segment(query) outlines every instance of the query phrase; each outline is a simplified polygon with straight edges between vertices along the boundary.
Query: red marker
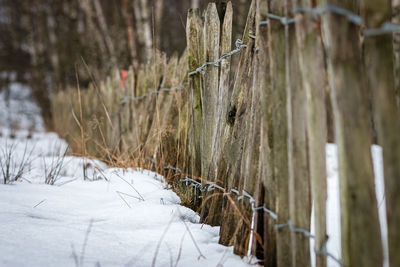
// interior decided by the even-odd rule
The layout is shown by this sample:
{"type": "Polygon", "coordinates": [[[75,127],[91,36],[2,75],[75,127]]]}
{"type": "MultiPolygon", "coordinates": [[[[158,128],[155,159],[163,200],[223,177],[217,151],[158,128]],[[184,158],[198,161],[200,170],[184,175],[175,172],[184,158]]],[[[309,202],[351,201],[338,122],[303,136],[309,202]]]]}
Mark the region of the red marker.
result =
{"type": "Polygon", "coordinates": [[[121,70],[121,85],[124,89],[125,85],[125,82],[128,72],[127,70],[121,70]]]}

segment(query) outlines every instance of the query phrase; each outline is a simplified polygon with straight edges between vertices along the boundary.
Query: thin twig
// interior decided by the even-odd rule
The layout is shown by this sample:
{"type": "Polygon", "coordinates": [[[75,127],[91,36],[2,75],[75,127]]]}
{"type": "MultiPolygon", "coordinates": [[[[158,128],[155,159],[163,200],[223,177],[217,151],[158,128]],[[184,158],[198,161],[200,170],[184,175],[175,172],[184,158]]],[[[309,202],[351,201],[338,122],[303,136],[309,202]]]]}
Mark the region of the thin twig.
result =
{"type": "Polygon", "coordinates": [[[35,208],[47,200],[45,199],[44,199],[41,201],[32,208],[35,208]]]}
{"type": "Polygon", "coordinates": [[[185,226],[194,244],[196,248],[199,253],[199,258],[198,256],[199,260],[201,258],[207,259],[206,258],[201,251],[194,237],[185,221],[184,221],[182,217],[183,215],[179,209],[179,208],[178,206],[177,210],[181,216],[180,215],[181,220],[185,226]]]}

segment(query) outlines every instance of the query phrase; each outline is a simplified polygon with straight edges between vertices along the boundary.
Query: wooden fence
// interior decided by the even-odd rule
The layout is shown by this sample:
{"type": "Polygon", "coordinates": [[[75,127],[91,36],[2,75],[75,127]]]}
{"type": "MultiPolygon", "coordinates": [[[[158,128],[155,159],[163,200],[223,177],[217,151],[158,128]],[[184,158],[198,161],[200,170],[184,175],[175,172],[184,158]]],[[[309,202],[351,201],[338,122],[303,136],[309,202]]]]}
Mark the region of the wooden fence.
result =
{"type": "Polygon", "coordinates": [[[178,177],[193,187],[195,200],[203,222],[221,226],[220,243],[234,247],[235,253],[243,256],[253,254],[267,266],[311,266],[309,238],[315,238],[316,266],[326,266],[326,259],[331,256],[326,249],[326,200],[327,196],[325,150],[327,138],[329,103],[332,104],[336,142],[338,146],[341,202],[342,256],[338,264],[344,266],[382,266],[382,245],[370,149],[374,130],[383,149],[390,260],[391,266],[400,266],[400,215],[398,190],[400,186],[400,116],[394,88],[392,32],[379,27],[390,17],[390,5],[372,0],[361,0],[359,10],[366,20],[354,14],[358,6],[333,0],[318,0],[319,8],[312,7],[312,0],[254,0],[251,5],[242,39],[235,42],[232,38],[232,5],[228,3],[217,8],[214,3],[209,4],[202,17],[197,9],[189,10],[187,21],[187,50],[181,57],[174,56],[168,60],[164,54],[156,53],[147,64],[129,72],[123,86],[117,69],[103,82],[84,90],[71,88],[54,96],[52,101],[55,128],[72,146],[75,151],[102,157],[121,166],[137,165],[153,168],[169,177],[178,177]],[[315,236],[309,235],[312,204],[315,216],[315,236]],[[237,65],[231,65],[231,57],[239,57],[237,65]]]}

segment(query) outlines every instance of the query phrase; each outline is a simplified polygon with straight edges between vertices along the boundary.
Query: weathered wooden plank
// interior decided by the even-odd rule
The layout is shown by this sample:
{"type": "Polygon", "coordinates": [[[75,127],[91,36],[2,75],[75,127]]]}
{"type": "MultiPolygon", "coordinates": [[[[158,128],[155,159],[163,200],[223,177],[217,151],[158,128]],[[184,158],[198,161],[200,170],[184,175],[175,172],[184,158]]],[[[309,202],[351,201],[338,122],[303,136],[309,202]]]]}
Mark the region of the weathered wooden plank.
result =
{"type": "Polygon", "coordinates": [[[158,91],[160,87],[160,83],[162,79],[166,65],[167,60],[165,53],[156,52],[153,56],[150,61],[147,65],[146,78],[146,82],[147,88],[146,93],[148,96],[142,101],[144,105],[144,109],[147,112],[141,112],[145,114],[145,115],[142,119],[140,126],[142,129],[141,143],[143,146],[143,157],[147,158],[152,156],[152,145],[151,145],[154,141],[155,136],[151,132],[151,126],[155,117],[156,106],[157,100],[157,94],[153,93],[154,91],[158,91]]]}
{"type": "MultiPolygon", "coordinates": [[[[134,67],[130,67],[126,78],[125,85],[126,83],[127,95],[129,97],[134,97],[135,95],[135,74],[133,68],[134,67]]],[[[133,102],[132,100],[128,100],[128,111],[127,109],[128,114],[127,115],[129,119],[127,127],[127,134],[132,131],[133,123],[133,116],[134,118],[133,109],[133,102]]]]}
{"type": "MultiPolygon", "coordinates": [[[[258,204],[265,204],[268,209],[275,211],[276,187],[276,182],[274,177],[273,164],[273,153],[272,144],[273,146],[272,131],[273,127],[272,122],[272,110],[273,106],[270,64],[269,45],[269,26],[263,25],[257,34],[257,47],[259,47],[258,56],[259,87],[260,93],[262,117],[261,125],[260,167],[262,179],[262,188],[260,188],[260,194],[263,198],[258,204]]],[[[264,266],[271,267],[277,266],[276,249],[276,231],[274,227],[275,221],[270,217],[268,213],[261,211],[263,227],[257,232],[262,233],[264,251],[263,255],[264,261],[264,266]]],[[[260,0],[259,7],[259,12],[260,20],[267,21],[267,14],[269,10],[268,5],[269,0],[260,0]]],[[[257,227],[259,230],[261,227],[257,227]]]]}
{"type": "MultiPolygon", "coordinates": [[[[338,144],[341,205],[342,263],[346,266],[382,266],[382,250],[380,228],[378,218],[377,203],[375,195],[373,172],[370,148],[371,143],[369,131],[370,127],[367,112],[365,91],[363,87],[361,68],[362,65],[358,27],[351,22],[345,17],[333,14],[325,14],[323,18],[323,30],[329,61],[328,70],[335,124],[335,139],[338,144]]],[[[331,4],[356,12],[356,3],[336,0],[318,0],[319,5],[331,4]]]]}
{"type": "MultiPolygon", "coordinates": [[[[252,83],[250,86],[248,98],[246,120],[246,127],[244,133],[244,137],[243,156],[240,163],[241,165],[241,174],[242,178],[239,184],[239,189],[244,190],[251,195],[257,198],[256,191],[258,184],[258,174],[259,161],[260,131],[261,117],[260,106],[259,77],[257,57],[257,52],[253,56],[253,62],[254,70],[250,79],[252,79],[252,83]]],[[[250,203],[250,199],[245,198],[242,202],[242,215],[249,219],[250,225],[247,225],[242,219],[241,227],[237,233],[235,249],[239,254],[250,255],[254,242],[257,233],[251,230],[254,225],[255,215],[252,210],[252,204],[250,203]]],[[[257,36],[257,32],[259,31],[260,12],[258,8],[257,1],[256,2],[254,26],[250,29],[249,34],[257,36]]],[[[258,44],[258,37],[256,37],[254,49],[258,44]]]]}
{"type": "MultiPolygon", "coordinates": [[[[188,173],[189,173],[189,166],[191,166],[189,148],[188,141],[189,137],[190,117],[191,115],[189,102],[190,96],[190,85],[185,85],[183,90],[179,93],[176,94],[177,112],[175,117],[177,120],[178,129],[175,136],[177,151],[178,149],[178,155],[176,155],[177,161],[177,166],[188,173]]],[[[187,61],[188,63],[188,49],[186,49],[184,54],[179,61],[178,66],[179,66],[177,71],[179,84],[183,84],[183,81],[187,81],[187,74],[189,71],[187,61]]]]}
{"type": "MultiPolygon", "coordinates": [[[[396,103],[395,80],[393,73],[394,58],[391,52],[393,41],[391,33],[375,36],[365,36],[364,41],[364,51],[369,89],[372,96],[373,116],[377,131],[378,143],[383,149],[383,157],[386,207],[387,213],[389,252],[389,262],[390,266],[400,266],[400,256],[398,251],[400,251],[400,211],[398,207],[400,200],[400,196],[398,192],[400,185],[400,140],[399,136],[400,128],[400,112],[396,103]]],[[[366,20],[365,23],[368,28],[378,28],[385,22],[390,19],[391,13],[391,5],[389,1],[381,2],[366,0],[360,0],[361,13],[366,20]]]]}
{"type": "MultiPolygon", "coordinates": [[[[326,150],[325,145],[327,137],[326,107],[325,106],[326,99],[325,92],[327,85],[327,80],[322,43],[320,36],[319,23],[315,21],[312,15],[308,13],[298,13],[296,16],[296,32],[298,47],[298,54],[302,79],[302,85],[305,91],[306,101],[304,104],[307,110],[307,125],[310,173],[312,197],[314,206],[315,222],[315,250],[322,250],[326,240],[326,212],[327,186],[326,181],[327,177],[326,170],[326,150]]],[[[316,255],[316,267],[326,267],[326,255],[316,255]]],[[[312,7],[312,0],[296,0],[296,6],[312,7]]],[[[301,198],[309,196],[304,196],[297,200],[302,202],[301,198]]]]}
{"type": "MultiPolygon", "coordinates": [[[[140,150],[140,141],[142,129],[140,126],[141,119],[143,112],[142,113],[144,102],[140,100],[132,102],[132,121],[131,119],[132,127],[130,133],[130,146],[129,153],[136,157],[140,150]]],[[[137,97],[141,96],[145,94],[145,74],[146,72],[142,64],[137,71],[137,77],[134,89],[133,97],[137,97]]]]}
{"type": "Polygon", "coordinates": [[[122,142],[121,144],[122,136],[122,115],[121,113],[122,107],[119,103],[122,98],[124,94],[124,90],[122,89],[121,82],[120,71],[116,68],[112,69],[111,84],[112,86],[111,91],[111,99],[109,99],[110,107],[111,117],[113,124],[112,136],[110,142],[112,151],[117,155],[120,155],[122,148],[122,142]]]}
{"type": "MultiPolygon", "coordinates": [[[[286,223],[289,219],[289,184],[287,143],[288,135],[287,131],[286,88],[285,55],[285,28],[280,21],[274,20],[270,20],[269,26],[270,30],[270,45],[269,50],[271,66],[271,74],[272,92],[271,96],[272,124],[272,131],[271,133],[273,141],[272,147],[274,176],[276,180],[276,205],[275,209],[278,216],[277,223],[281,224],[286,223]]],[[[292,266],[290,230],[286,227],[281,229],[277,230],[277,262],[278,266],[292,266]]],[[[284,1],[271,1],[271,7],[270,12],[284,17],[284,1]]]]}
{"type": "MultiPolygon", "coordinates": [[[[174,127],[171,125],[169,125],[170,111],[173,103],[174,97],[174,92],[167,92],[159,91],[159,94],[157,96],[156,108],[152,126],[150,136],[154,136],[153,141],[151,141],[151,148],[150,152],[153,159],[160,159],[160,162],[164,162],[164,164],[175,166],[176,162],[171,162],[171,158],[166,155],[156,155],[160,153],[159,148],[163,145],[166,151],[168,148],[172,153],[175,150],[172,141],[167,142],[167,140],[173,140],[174,134],[174,127]]],[[[173,56],[169,61],[167,66],[164,71],[163,80],[161,84],[163,88],[171,88],[175,84],[175,80],[177,68],[178,60],[177,56],[173,56]]]]}
{"type": "Polygon", "coordinates": [[[104,125],[105,129],[105,141],[106,143],[104,145],[107,150],[112,150],[113,145],[111,141],[113,137],[113,126],[114,122],[112,114],[111,105],[110,100],[111,102],[112,96],[112,86],[111,79],[109,76],[105,79],[105,83],[100,86],[102,93],[100,97],[101,97],[104,104],[104,109],[106,117],[104,125]]]}
{"type": "MultiPolygon", "coordinates": [[[[305,89],[301,81],[302,79],[299,68],[299,60],[298,56],[299,50],[296,41],[296,24],[291,24],[286,26],[286,61],[285,65],[286,73],[286,85],[288,136],[288,154],[289,188],[289,208],[291,221],[295,226],[310,231],[311,204],[310,185],[308,165],[306,126],[306,94],[305,89]]],[[[310,258],[309,239],[302,234],[291,231],[292,260],[292,266],[311,266],[310,258]]],[[[294,4],[292,0],[286,0],[286,13],[288,17],[294,17],[292,11],[294,4]]]]}
{"type": "MultiPolygon", "coordinates": [[[[216,129],[216,116],[218,96],[219,67],[212,65],[205,66],[204,75],[204,83],[201,89],[202,117],[201,140],[201,177],[210,181],[215,181],[215,175],[210,173],[210,169],[216,169],[210,165],[212,165],[212,154],[214,143],[214,137],[216,129]]],[[[204,19],[204,30],[203,34],[204,38],[204,57],[205,62],[214,62],[219,58],[220,28],[220,21],[215,3],[209,3],[205,12],[204,19]]],[[[210,201],[202,204],[201,216],[204,221],[209,212],[210,201]]]]}
{"type": "MultiPolygon", "coordinates": [[[[201,88],[202,118],[201,141],[201,176],[212,181],[215,177],[209,176],[209,172],[213,147],[213,139],[216,128],[216,120],[215,122],[218,94],[219,68],[213,65],[207,65],[204,71],[204,83],[201,88]]],[[[215,3],[209,3],[205,12],[204,31],[203,35],[204,37],[204,57],[205,62],[215,62],[219,57],[220,20],[219,19],[215,3]]]]}
{"type": "MultiPolygon", "coordinates": [[[[394,58],[395,80],[396,99],[397,103],[397,107],[400,108],[400,32],[397,32],[393,34],[393,45],[395,57],[394,58]]],[[[400,24],[400,0],[392,0],[392,23],[396,24],[400,24]]]]}
{"type": "MultiPolygon", "coordinates": [[[[213,144],[213,148],[210,168],[209,171],[209,177],[214,177],[217,184],[223,187],[225,186],[224,181],[216,172],[223,145],[223,135],[226,125],[226,117],[229,100],[229,96],[230,86],[229,88],[230,68],[231,58],[229,57],[222,60],[219,81],[218,95],[217,108],[215,120],[216,124],[216,130],[214,131],[213,144]]],[[[231,51],[232,35],[232,20],[233,14],[232,3],[228,2],[225,10],[225,14],[222,27],[221,40],[221,54],[227,53],[231,51]]],[[[220,225],[222,217],[222,210],[223,196],[220,194],[216,194],[208,201],[211,201],[209,214],[208,212],[206,223],[213,225],[220,225]]]]}
{"type": "MultiPolygon", "coordinates": [[[[253,68],[252,64],[254,49],[254,39],[249,38],[249,34],[255,34],[255,1],[252,1],[245,30],[243,36],[243,43],[248,46],[241,53],[238,67],[235,78],[232,96],[230,100],[228,111],[227,124],[225,131],[224,143],[225,143],[217,173],[223,175],[227,178],[226,187],[228,190],[232,188],[239,188],[239,184],[242,184],[240,172],[240,164],[243,152],[244,132],[246,125],[247,102],[251,101],[248,97],[252,82],[253,68]]],[[[250,225],[249,218],[245,218],[238,213],[239,202],[233,203],[228,201],[225,212],[226,216],[221,227],[220,242],[226,245],[232,245],[235,241],[240,219],[243,219],[247,225],[250,225]]],[[[231,198],[235,198],[232,194],[231,198]]]]}
{"type": "MultiPolygon", "coordinates": [[[[200,153],[202,117],[202,103],[201,96],[202,78],[200,72],[190,77],[191,88],[190,91],[190,105],[191,113],[190,120],[191,118],[190,136],[188,141],[191,165],[190,170],[190,174],[197,176],[201,176],[201,155],[200,153]]],[[[188,65],[189,71],[191,71],[203,64],[203,46],[201,42],[202,38],[202,23],[200,18],[198,9],[190,9],[188,13],[186,30],[187,32],[188,65]]]]}

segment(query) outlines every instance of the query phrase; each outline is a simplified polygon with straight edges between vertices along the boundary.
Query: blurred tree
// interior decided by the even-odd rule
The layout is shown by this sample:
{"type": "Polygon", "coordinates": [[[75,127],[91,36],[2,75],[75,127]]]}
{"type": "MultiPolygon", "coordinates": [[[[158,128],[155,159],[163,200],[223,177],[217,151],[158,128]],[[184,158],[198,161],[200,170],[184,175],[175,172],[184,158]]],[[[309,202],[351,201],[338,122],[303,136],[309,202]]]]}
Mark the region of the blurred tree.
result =
{"type": "MultiPolygon", "coordinates": [[[[32,87],[34,96],[42,108],[43,114],[46,120],[50,122],[49,97],[53,92],[72,86],[76,86],[78,75],[78,81],[82,87],[86,87],[90,82],[102,80],[115,67],[126,70],[132,64],[135,70],[140,63],[148,61],[155,49],[165,52],[169,55],[173,53],[182,53],[186,47],[185,25],[187,10],[191,7],[204,8],[210,0],[125,0],[121,1],[101,0],[73,0],[69,1],[55,0],[35,0],[31,1],[17,0],[0,0],[0,73],[15,73],[20,82],[28,83],[32,87]]],[[[240,0],[233,0],[233,5],[236,10],[236,17],[234,31],[234,35],[242,31],[247,9],[250,1],[240,0]]],[[[7,74],[1,74],[0,79],[0,85],[5,84],[7,74]]],[[[218,6],[222,6],[228,0],[215,0],[218,6]]],[[[219,8],[219,15],[223,15],[223,8],[219,8]]]]}

